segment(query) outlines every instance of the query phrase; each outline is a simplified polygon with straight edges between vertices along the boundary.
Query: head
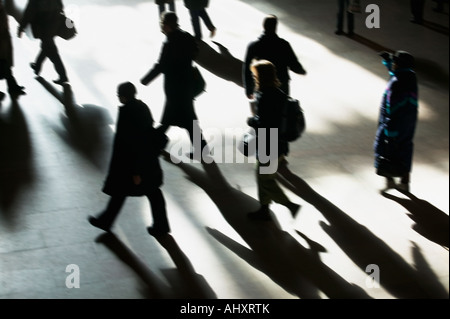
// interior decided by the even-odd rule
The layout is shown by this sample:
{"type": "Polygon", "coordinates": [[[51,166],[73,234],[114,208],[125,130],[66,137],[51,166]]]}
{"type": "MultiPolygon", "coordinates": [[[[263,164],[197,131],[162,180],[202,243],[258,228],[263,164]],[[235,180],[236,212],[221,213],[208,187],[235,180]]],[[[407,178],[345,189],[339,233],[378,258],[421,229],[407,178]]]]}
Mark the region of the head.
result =
{"type": "Polygon", "coordinates": [[[254,60],[251,65],[251,70],[253,74],[255,81],[255,89],[258,91],[263,91],[267,88],[275,88],[280,86],[280,82],[277,76],[276,67],[270,61],[266,60],[254,60]]]}
{"type": "Polygon", "coordinates": [[[404,68],[413,68],[414,66],[414,57],[409,53],[405,51],[399,50],[394,53],[394,54],[392,58],[393,64],[397,68],[399,69],[404,68]]]}
{"type": "Polygon", "coordinates": [[[128,101],[135,99],[135,97],[137,93],[136,87],[130,82],[124,82],[118,86],[117,93],[119,99],[121,103],[125,103],[128,101]]]}
{"type": "Polygon", "coordinates": [[[274,15],[269,15],[267,16],[266,16],[263,22],[263,24],[264,32],[267,34],[274,34],[276,33],[278,20],[276,16],[274,15]]]}
{"type": "Polygon", "coordinates": [[[170,11],[166,11],[161,14],[160,21],[160,25],[162,33],[166,34],[166,35],[175,30],[178,29],[179,25],[178,22],[178,18],[175,12],[170,11]]]}

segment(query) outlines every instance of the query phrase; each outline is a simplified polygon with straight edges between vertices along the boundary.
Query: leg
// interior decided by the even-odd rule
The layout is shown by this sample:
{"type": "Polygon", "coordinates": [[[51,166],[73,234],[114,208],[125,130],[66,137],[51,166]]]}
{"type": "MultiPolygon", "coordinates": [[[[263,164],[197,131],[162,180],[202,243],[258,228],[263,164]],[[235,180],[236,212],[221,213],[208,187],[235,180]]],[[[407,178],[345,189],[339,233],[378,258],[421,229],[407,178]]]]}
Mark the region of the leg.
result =
{"type": "Polygon", "coordinates": [[[106,209],[97,217],[89,216],[89,222],[94,226],[109,232],[125,201],[126,197],[124,196],[115,196],[111,197],[106,209]]]}
{"type": "Polygon", "coordinates": [[[348,11],[347,12],[347,21],[348,35],[352,36],[354,33],[354,14],[348,11]]]}
{"type": "Polygon", "coordinates": [[[36,58],[35,62],[30,64],[31,67],[36,75],[39,75],[41,71],[43,62],[44,62],[47,57],[44,50],[43,46],[44,46],[42,41],[41,44],[41,49],[37,57],[36,58]]]}
{"type": "Polygon", "coordinates": [[[51,60],[54,66],[55,70],[58,74],[59,75],[59,79],[54,82],[60,84],[67,81],[68,79],[67,77],[65,68],[60,56],[58,50],[54,41],[53,37],[50,37],[42,39],[42,50],[47,57],[51,60]]]}
{"type": "Polygon", "coordinates": [[[160,16],[165,10],[165,4],[163,3],[158,5],[159,12],[160,16]]]}
{"type": "Polygon", "coordinates": [[[337,25],[336,32],[334,33],[341,35],[339,34],[343,34],[343,23],[345,8],[345,0],[338,0],[338,6],[337,21],[337,25]]]}
{"type": "Polygon", "coordinates": [[[153,226],[148,228],[148,232],[152,235],[161,235],[170,232],[170,229],[167,217],[165,201],[164,197],[161,190],[157,188],[146,195],[148,199],[151,206],[152,215],[153,219],[153,226]]]}
{"type": "Polygon", "coordinates": [[[411,12],[413,17],[411,21],[411,22],[421,24],[423,23],[423,14],[425,1],[423,0],[410,0],[410,2],[411,12]]]}
{"type": "Polygon", "coordinates": [[[210,37],[213,37],[215,34],[216,29],[211,20],[206,10],[207,9],[203,9],[199,11],[199,15],[200,17],[203,21],[210,32],[210,37]]]}
{"type": "Polygon", "coordinates": [[[173,12],[176,12],[175,1],[171,1],[169,4],[169,10],[173,12]]]}
{"type": "Polygon", "coordinates": [[[8,91],[12,99],[16,99],[17,97],[21,95],[25,95],[24,87],[18,85],[10,67],[6,68],[6,73],[5,78],[7,83],[8,91]]]}
{"type": "Polygon", "coordinates": [[[205,140],[200,127],[197,120],[193,120],[193,123],[191,127],[185,128],[188,132],[191,143],[194,149],[194,153],[191,153],[191,158],[195,156],[195,155],[198,156],[199,154],[202,159],[204,154],[205,155],[209,154],[209,149],[206,140],[205,140]],[[198,138],[199,136],[200,140],[198,142],[198,138]],[[200,151],[198,151],[199,147],[200,145],[200,151]]]}
{"type": "Polygon", "coordinates": [[[195,10],[189,10],[191,18],[191,21],[193,28],[195,38],[199,40],[202,39],[202,35],[199,16],[199,11],[195,10]]]}

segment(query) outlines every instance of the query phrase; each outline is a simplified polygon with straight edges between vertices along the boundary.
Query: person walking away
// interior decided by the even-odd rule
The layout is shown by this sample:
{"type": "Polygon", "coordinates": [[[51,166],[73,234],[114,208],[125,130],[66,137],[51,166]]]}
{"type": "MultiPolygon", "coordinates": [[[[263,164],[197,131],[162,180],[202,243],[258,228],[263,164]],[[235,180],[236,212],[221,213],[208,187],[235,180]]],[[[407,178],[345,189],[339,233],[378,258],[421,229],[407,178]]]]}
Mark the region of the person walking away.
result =
{"type": "Polygon", "coordinates": [[[65,21],[61,19],[61,14],[64,10],[62,0],[29,0],[26,7],[18,28],[18,36],[21,37],[24,30],[28,25],[31,25],[33,36],[41,41],[41,49],[34,62],[30,64],[31,67],[36,75],[39,76],[44,62],[47,57],[54,65],[55,70],[60,77],[52,82],[61,85],[68,81],[67,73],[54,39],[57,34],[60,27],[65,21]]]}
{"type": "Polygon", "coordinates": [[[277,77],[281,83],[279,88],[288,95],[290,94],[290,78],[289,71],[302,75],[306,75],[306,71],[298,59],[289,42],[284,39],[279,37],[277,33],[278,18],[274,15],[267,15],[263,21],[263,32],[258,39],[248,44],[243,66],[243,81],[245,92],[248,98],[252,101],[255,85],[253,75],[250,69],[253,60],[267,60],[274,64],[277,72],[277,77]]]}
{"type": "Polygon", "coordinates": [[[154,121],[150,110],[146,104],[136,98],[136,88],[131,82],[124,82],[118,86],[117,95],[122,104],[119,108],[112,154],[108,173],[102,191],[110,197],[109,203],[103,212],[96,217],[90,215],[88,219],[90,224],[105,231],[109,232],[114,223],[128,196],[138,197],[146,196],[149,201],[153,218],[153,225],[147,228],[150,235],[161,236],[171,232],[167,217],[165,200],[161,188],[163,181],[163,173],[158,159],[161,151],[156,132],[153,126],[154,121]]]}
{"type": "Polygon", "coordinates": [[[210,32],[210,38],[214,37],[216,32],[216,28],[213,23],[207,11],[207,8],[209,4],[209,0],[184,0],[185,7],[189,10],[192,25],[195,38],[198,40],[202,40],[202,32],[200,22],[202,20],[210,32]]]}

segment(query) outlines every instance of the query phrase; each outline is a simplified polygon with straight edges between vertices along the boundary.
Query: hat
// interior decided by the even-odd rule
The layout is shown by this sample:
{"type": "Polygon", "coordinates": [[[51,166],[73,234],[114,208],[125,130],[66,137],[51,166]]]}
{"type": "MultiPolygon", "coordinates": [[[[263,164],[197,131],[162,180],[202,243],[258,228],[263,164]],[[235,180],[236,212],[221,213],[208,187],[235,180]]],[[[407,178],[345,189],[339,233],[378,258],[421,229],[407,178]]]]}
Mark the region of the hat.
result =
{"type": "Polygon", "coordinates": [[[384,60],[391,61],[396,63],[398,67],[403,68],[410,68],[414,66],[414,58],[411,54],[406,51],[400,50],[398,50],[393,53],[392,53],[385,51],[379,52],[378,56],[381,56],[384,60]]]}

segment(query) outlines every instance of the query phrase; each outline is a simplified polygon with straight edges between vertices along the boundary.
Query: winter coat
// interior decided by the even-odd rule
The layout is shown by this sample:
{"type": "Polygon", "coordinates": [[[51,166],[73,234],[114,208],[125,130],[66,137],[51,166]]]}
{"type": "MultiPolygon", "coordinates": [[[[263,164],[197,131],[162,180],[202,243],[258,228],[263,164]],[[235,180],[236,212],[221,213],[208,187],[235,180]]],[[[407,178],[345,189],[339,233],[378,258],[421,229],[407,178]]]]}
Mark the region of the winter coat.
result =
{"type": "Polygon", "coordinates": [[[65,23],[65,19],[61,19],[61,13],[64,9],[62,0],[29,0],[29,1],[25,9],[23,17],[20,23],[20,28],[25,29],[29,25],[31,25],[33,36],[40,39],[57,35],[59,29],[62,23],[65,23]]]}
{"type": "Polygon", "coordinates": [[[262,137],[259,133],[258,129],[265,128],[265,136],[264,136],[266,143],[264,155],[268,155],[271,149],[270,144],[275,137],[271,133],[270,129],[274,128],[278,129],[278,133],[276,142],[278,151],[277,157],[284,155],[288,155],[289,149],[289,143],[280,138],[279,129],[281,126],[283,107],[287,99],[287,96],[284,92],[277,88],[269,88],[261,92],[256,92],[255,96],[256,108],[256,113],[257,117],[251,118],[248,123],[251,126],[256,129],[257,137],[257,158],[260,154],[260,141],[262,137]]]}
{"type": "Polygon", "coordinates": [[[209,0],[184,0],[185,7],[190,10],[200,10],[208,7],[209,3],[209,0]]]}
{"type": "Polygon", "coordinates": [[[263,33],[258,39],[252,42],[247,46],[247,50],[243,67],[243,77],[245,90],[247,95],[253,94],[255,83],[250,68],[253,59],[261,60],[264,59],[270,61],[275,65],[277,72],[277,77],[283,85],[290,81],[289,70],[290,70],[298,74],[306,74],[305,70],[299,61],[292,48],[289,42],[281,38],[276,34],[267,34],[263,33]]]}
{"type": "Polygon", "coordinates": [[[0,3],[0,78],[3,78],[7,69],[13,67],[13,50],[10,33],[9,31],[8,16],[4,7],[2,3],[0,3]]]}
{"type": "Polygon", "coordinates": [[[141,196],[146,194],[162,185],[163,175],[160,165],[159,159],[160,149],[156,141],[156,131],[153,127],[153,119],[150,111],[147,105],[139,100],[133,99],[119,108],[112,154],[109,170],[103,188],[103,192],[111,196],[141,196]],[[143,182],[139,185],[135,185],[133,181],[133,175],[140,175],[143,182]]]}
{"type": "Polygon", "coordinates": [[[141,83],[145,85],[149,83],[160,74],[164,74],[164,89],[166,97],[166,101],[164,110],[161,121],[162,124],[178,126],[184,128],[192,126],[192,121],[197,119],[194,109],[193,101],[194,97],[192,62],[195,58],[198,52],[198,48],[194,38],[188,33],[180,29],[178,29],[168,34],[167,39],[163,45],[160,55],[159,60],[147,74],[142,78],[141,83]]]}
{"type": "MultiPolygon", "coordinates": [[[[413,154],[413,142],[418,116],[418,89],[416,75],[412,69],[401,69],[394,72],[388,84],[383,96],[380,108],[378,124],[374,145],[375,161],[375,166],[378,170],[381,161],[385,159],[389,160],[396,172],[392,176],[401,176],[411,171],[413,154]]],[[[382,171],[379,175],[383,175],[382,171]]]]}

